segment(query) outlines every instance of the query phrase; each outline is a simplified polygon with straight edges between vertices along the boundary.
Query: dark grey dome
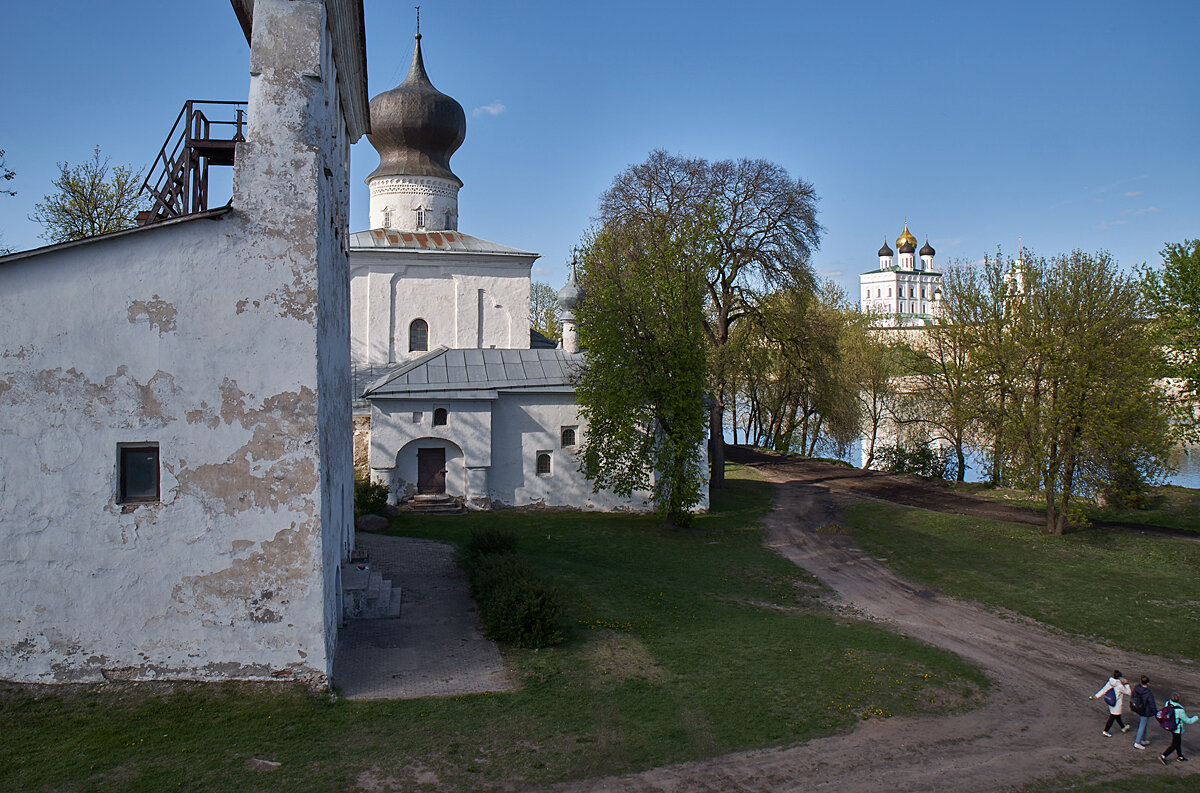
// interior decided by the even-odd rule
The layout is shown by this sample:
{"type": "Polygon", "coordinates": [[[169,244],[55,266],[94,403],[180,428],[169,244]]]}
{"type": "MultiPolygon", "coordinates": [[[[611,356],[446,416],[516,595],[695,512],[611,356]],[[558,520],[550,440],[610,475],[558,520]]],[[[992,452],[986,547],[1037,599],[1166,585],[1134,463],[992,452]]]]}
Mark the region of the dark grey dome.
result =
{"type": "Polygon", "coordinates": [[[882,257],[887,256],[893,256],[893,251],[887,244],[885,240],[882,248],[878,251],[878,256],[882,257]]]}
{"type": "Polygon", "coordinates": [[[925,244],[923,246],[919,251],[919,255],[923,257],[928,256],[935,256],[935,251],[926,240],[925,244]]]}
{"type": "Polygon", "coordinates": [[[574,267],[573,265],[569,272],[567,282],[557,294],[559,308],[566,311],[574,311],[580,301],[584,296],[584,291],[577,285],[574,267]]]}
{"type": "Polygon", "coordinates": [[[465,113],[457,101],[433,88],[424,67],[420,42],[421,36],[417,34],[411,66],[407,76],[397,87],[376,96],[370,101],[371,132],[366,136],[380,155],[380,164],[368,178],[393,175],[438,177],[455,181],[461,186],[462,182],[450,169],[449,160],[465,139],[466,128],[465,113]]]}

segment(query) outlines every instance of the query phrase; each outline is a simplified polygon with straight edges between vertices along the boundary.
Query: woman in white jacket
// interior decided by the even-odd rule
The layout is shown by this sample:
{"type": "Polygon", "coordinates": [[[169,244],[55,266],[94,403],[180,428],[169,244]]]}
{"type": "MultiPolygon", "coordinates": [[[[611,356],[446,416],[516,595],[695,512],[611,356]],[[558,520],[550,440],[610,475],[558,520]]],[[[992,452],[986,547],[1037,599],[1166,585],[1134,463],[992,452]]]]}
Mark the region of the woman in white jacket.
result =
{"type": "Polygon", "coordinates": [[[1121,715],[1124,711],[1126,699],[1130,696],[1131,690],[1127,681],[1118,670],[1114,670],[1113,675],[1101,689],[1091,699],[1100,699],[1111,690],[1114,695],[1114,701],[1109,706],[1109,716],[1101,735],[1111,737],[1110,729],[1114,722],[1121,727],[1121,733],[1130,730],[1130,725],[1124,725],[1121,715]]]}

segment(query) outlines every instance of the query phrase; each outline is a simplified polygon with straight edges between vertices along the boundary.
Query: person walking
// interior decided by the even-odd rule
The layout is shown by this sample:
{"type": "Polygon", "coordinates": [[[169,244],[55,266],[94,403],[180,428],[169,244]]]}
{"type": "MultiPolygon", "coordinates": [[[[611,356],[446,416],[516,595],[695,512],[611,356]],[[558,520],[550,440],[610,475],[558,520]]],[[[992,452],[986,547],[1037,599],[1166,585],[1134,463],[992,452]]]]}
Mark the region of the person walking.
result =
{"type": "Polygon", "coordinates": [[[1185,711],[1183,706],[1179,700],[1178,694],[1172,694],[1165,702],[1164,709],[1172,709],[1174,716],[1174,727],[1172,731],[1172,745],[1158,757],[1165,766],[1171,753],[1176,753],[1178,761],[1186,762],[1187,760],[1182,751],[1182,736],[1185,724],[1194,724],[1200,717],[1196,715],[1189,716],[1185,711]]]}
{"type": "Polygon", "coordinates": [[[1145,749],[1148,743],[1147,726],[1150,720],[1157,712],[1156,700],[1152,691],[1149,686],[1150,681],[1148,677],[1143,675],[1138,685],[1133,688],[1131,700],[1131,710],[1139,716],[1139,722],[1133,745],[1135,749],[1145,749]]]}
{"type": "Polygon", "coordinates": [[[1111,737],[1110,729],[1114,723],[1121,727],[1121,732],[1126,732],[1130,729],[1130,725],[1125,725],[1121,717],[1125,706],[1125,700],[1131,693],[1127,680],[1121,676],[1120,670],[1115,670],[1103,688],[1091,697],[1095,699],[1104,698],[1109,707],[1109,717],[1101,734],[1106,737],[1111,737]]]}

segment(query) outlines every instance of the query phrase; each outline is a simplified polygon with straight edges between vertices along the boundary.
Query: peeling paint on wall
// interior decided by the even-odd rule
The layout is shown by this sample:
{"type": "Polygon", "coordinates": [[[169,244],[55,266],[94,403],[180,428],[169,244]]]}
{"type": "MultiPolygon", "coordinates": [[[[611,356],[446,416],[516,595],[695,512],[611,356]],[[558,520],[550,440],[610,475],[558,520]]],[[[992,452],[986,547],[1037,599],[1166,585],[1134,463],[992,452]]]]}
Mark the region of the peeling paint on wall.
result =
{"type": "Polygon", "coordinates": [[[135,324],[144,318],[150,326],[158,331],[159,335],[176,330],[176,322],[177,310],[174,305],[163,300],[156,294],[148,301],[135,300],[129,305],[127,313],[128,320],[131,324],[135,324]]]}

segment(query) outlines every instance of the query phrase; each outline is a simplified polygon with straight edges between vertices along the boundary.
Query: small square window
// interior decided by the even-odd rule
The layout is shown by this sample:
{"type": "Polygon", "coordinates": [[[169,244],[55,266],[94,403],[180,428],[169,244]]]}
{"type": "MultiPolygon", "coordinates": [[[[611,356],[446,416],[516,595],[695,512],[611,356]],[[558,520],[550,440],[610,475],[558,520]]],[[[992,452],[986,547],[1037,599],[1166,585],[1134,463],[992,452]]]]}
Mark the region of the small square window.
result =
{"type": "Polygon", "coordinates": [[[160,498],[159,450],[157,444],[140,443],[118,445],[118,499],[120,503],[158,502],[160,498]]]}
{"type": "Polygon", "coordinates": [[[561,445],[564,447],[572,447],[576,445],[576,427],[570,426],[565,426],[561,428],[561,445]]]}
{"type": "Polygon", "coordinates": [[[421,423],[423,416],[423,411],[412,411],[412,423],[421,423]]]}
{"type": "Polygon", "coordinates": [[[547,451],[538,451],[536,458],[536,474],[540,476],[547,476],[551,475],[551,454],[547,451]]]}

